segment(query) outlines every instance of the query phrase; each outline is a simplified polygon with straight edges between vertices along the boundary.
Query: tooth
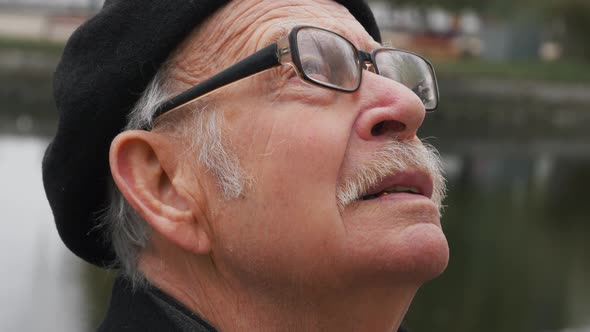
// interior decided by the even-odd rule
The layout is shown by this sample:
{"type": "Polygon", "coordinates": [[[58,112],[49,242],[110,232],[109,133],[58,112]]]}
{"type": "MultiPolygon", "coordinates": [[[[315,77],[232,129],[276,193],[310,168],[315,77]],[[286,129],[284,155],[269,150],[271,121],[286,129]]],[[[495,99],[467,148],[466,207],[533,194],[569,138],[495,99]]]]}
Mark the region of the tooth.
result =
{"type": "Polygon", "coordinates": [[[391,193],[400,192],[409,192],[413,193],[418,194],[420,193],[418,189],[413,187],[398,186],[394,186],[394,187],[387,189],[383,192],[391,193]]]}

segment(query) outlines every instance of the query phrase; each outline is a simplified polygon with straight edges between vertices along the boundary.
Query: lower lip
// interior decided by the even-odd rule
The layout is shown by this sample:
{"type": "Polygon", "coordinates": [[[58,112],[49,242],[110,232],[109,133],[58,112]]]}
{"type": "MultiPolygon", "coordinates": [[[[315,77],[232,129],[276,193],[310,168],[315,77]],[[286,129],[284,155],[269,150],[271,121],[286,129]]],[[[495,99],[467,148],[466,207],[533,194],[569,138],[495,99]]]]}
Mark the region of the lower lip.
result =
{"type": "Polygon", "coordinates": [[[382,195],[374,199],[368,200],[363,200],[363,202],[367,202],[376,201],[374,202],[383,201],[397,201],[418,200],[426,200],[430,201],[431,200],[427,197],[422,195],[417,194],[405,193],[390,193],[392,194],[382,195]]]}

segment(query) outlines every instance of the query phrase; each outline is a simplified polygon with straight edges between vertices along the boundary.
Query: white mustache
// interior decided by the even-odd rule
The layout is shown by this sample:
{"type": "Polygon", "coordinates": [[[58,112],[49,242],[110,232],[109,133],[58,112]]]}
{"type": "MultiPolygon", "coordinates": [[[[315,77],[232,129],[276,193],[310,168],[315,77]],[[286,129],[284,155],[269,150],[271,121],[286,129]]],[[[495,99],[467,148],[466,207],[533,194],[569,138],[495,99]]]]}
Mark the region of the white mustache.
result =
{"type": "Polygon", "coordinates": [[[429,175],[433,182],[433,193],[431,199],[442,213],[442,202],[446,195],[446,182],[443,175],[444,174],[442,164],[439,153],[432,145],[418,140],[408,141],[402,141],[392,140],[380,150],[375,153],[372,159],[356,168],[351,172],[352,176],[342,179],[337,187],[337,200],[340,212],[348,205],[366,195],[370,189],[387,176],[393,175],[402,171],[421,171],[429,175]]]}

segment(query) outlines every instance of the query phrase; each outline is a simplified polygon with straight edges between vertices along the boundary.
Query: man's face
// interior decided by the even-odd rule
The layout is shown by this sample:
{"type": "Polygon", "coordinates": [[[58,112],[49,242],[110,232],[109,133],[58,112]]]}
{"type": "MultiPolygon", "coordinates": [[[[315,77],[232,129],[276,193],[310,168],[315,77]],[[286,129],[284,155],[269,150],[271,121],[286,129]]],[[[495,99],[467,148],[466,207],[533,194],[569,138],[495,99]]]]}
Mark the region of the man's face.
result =
{"type": "MultiPolygon", "coordinates": [[[[223,88],[214,95],[216,111],[224,113],[223,138],[240,160],[240,165],[250,181],[242,197],[228,201],[212,198],[221,196],[215,186],[210,186],[205,212],[213,235],[212,259],[225,276],[255,287],[270,288],[274,285],[292,285],[299,289],[339,288],[361,283],[397,282],[418,285],[442,272],[448,260],[448,248],[439,221],[439,207],[429,198],[433,175],[417,168],[422,161],[411,160],[395,175],[386,161],[402,158],[395,150],[386,148],[392,141],[421,146],[415,134],[425,115],[422,103],[414,93],[400,84],[365,70],[360,90],[351,94],[337,92],[304,83],[289,66],[282,66],[223,88]],[[366,185],[365,191],[353,201],[339,204],[338,195],[350,184],[364,181],[358,177],[369,167],[373,174],[379,165],[388,174],[366,185]],[[404,193],[382,194],[385,189],[405,190],[397,186],[418,188],[423,195],[404,193]]],[[[377,46],[363,28],[345,8],[332,1],[248,1],[231,2],[200,30],[197,43],[184,47],[185,58],[178,62],[180,78],[190,85],[202,80],[276,40],[296,24],[319,26],[341,34],[363,50],[371,50],[377,46]],[[195,55],[206,44],[210,53],[220,57],[218,62],[204,70],[203,54],[195,55]]],[[[202,177],[211,178],[210,173],[203,172],[202,177]]]]}

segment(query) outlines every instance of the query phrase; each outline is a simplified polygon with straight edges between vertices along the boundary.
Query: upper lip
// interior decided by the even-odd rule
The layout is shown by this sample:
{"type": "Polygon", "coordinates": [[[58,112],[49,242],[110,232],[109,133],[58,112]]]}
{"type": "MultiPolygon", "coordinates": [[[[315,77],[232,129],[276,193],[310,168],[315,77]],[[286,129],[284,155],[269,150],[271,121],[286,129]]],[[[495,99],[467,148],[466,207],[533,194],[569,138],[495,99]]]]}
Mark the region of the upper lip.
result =
{"type": "Polygon", "coordinates": [[[416,188],[421,195],[431,198],[433,193],[433,182],[431,178],[427,173],[420,171],[402,171],[385,177],[374,186],[369,189],[362,197],[378,194],[388,189],[398,186],[416,188]]]}

